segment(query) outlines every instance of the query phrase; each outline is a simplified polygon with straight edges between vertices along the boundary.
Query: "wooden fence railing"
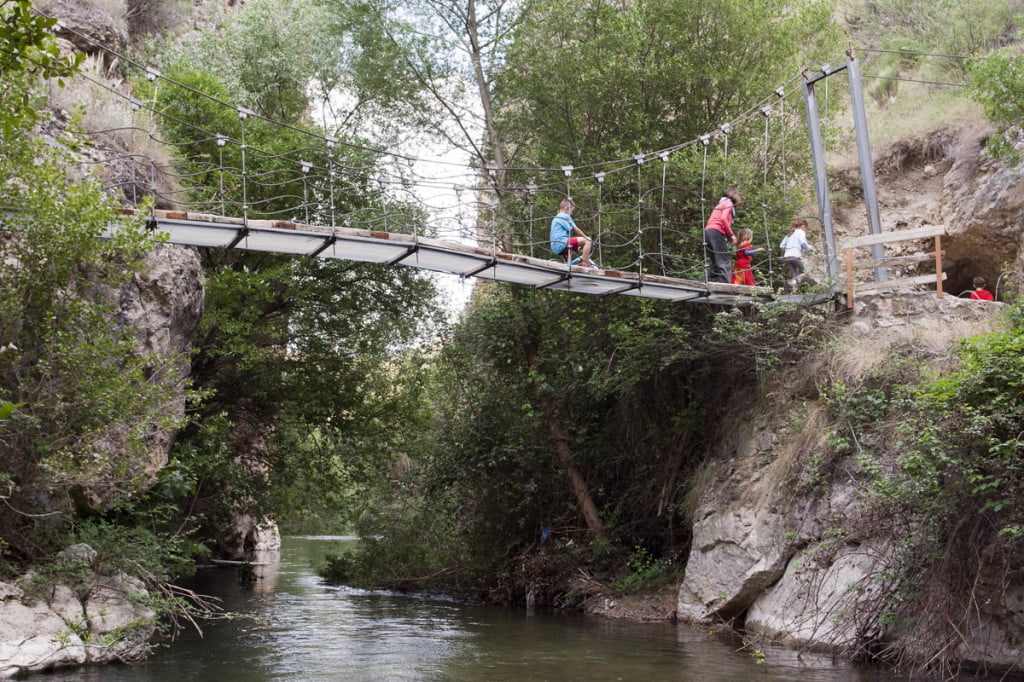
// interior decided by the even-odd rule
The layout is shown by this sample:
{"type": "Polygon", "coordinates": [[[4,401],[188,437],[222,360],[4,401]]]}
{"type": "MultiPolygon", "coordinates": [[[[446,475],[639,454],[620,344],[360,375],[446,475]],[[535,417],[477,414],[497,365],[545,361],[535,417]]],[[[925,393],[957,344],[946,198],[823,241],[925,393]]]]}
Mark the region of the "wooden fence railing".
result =
{"type": "Polygon", "coordinates": [[[942,247],[941,238],[945,231],[945,226],[935,225],[851,238],[842,242],[840,249],[845,252],[846,268],[846,288],[847,308],[852,308],[856,293],[918,285],[934,282],[936,286],[937,297],[943,297],[943,281],[947,278],[942,269],[942,247]],[[872,245],[917,239],[929,238],[934,236],[935,248],[933,253],[911,256],[900,256],[855,263],[853,249],[872,245]],[[867,267],[872,268],[911,264],[931,260],[935,261],[935,274],[924,275],[883,281],[855,283],[855,267],[867,267]]]}

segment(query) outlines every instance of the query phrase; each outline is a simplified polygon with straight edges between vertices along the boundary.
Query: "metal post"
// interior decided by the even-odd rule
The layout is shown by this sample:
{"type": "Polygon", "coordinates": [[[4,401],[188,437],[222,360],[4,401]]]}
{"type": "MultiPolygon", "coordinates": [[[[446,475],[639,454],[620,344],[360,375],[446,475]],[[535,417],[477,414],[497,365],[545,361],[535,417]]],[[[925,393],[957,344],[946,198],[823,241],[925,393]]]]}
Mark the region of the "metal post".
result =
{"type": "MultiPolygon", "coordinates": [[[[859,64],[852,54],[852,50],[846,50],[847,72],[851,97],[851,105],[861,177],[870,234],[875,235],[881,234],[881,229],[873,163],[870,145],[859,64]]],[[[879,262],[885,258],[885,249],[883,244],[871,245],[872,259],[879,262]]],[[[888,280],[887,269],[883,266],[876,266],[875,271],[875,280],[880,282],[888,280]]]]}
{"type": "MultiPolygon", "coordinates": [[[[814,88],[814,80],[807,79],[804,84],[804,92],[816,193],[820,218],[824,233],[826,274],[829,279],[834,281],[838,273],[832,219],[832,212],[829,195],[824,155],[824,148],[814,88]]],[[[809,75],[805,71],[805,78],[809,75]]]]}

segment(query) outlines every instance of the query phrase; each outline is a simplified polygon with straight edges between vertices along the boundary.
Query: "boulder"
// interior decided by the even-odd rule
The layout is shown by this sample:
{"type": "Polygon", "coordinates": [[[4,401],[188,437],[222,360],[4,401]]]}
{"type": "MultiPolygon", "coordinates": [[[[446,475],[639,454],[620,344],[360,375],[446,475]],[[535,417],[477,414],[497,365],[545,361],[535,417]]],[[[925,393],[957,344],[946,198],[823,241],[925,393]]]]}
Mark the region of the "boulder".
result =
{"type": "Polygon", "coordinates": [[[18,584],[0,582],[0,677],[6,678],[63,667],[143,659],[150,649],[149,641],[157,627],[157,614],[145,604],[148,593],[141,581],[125,574],[101,575],[92,571],[91,566],[96,556],[91,547],[80,543],[66,550],[57,558],[81,577],[81,582],[74,584],[43,584],[36,574],[26,574],[18,584]]]}
{"type": "Polygon", "coordinates": [[[9,584],[0,584],[0,592],[7,596],[0,602],[0,676],[7,678],[16,677],[26,673],[60,667],[81,665],[88,661],[84,643],[76,630],[72,627],[45,602],[24,603],[21,590],[9,584]]]}
{"type": "Polygon", "coordinates": [[[150,650],[149,641],[155,630],[157,613],[143,603],[143,598],[147,596],[147,591],[140,581],[122,573],[111,576],[96,577],[83,604],[89,635],[86,647],[89,663],[106,663],[116,661],[136,661],[144,659],[150,650]]]}
{"type": "Polygon", "coordinates": [[[873,623],[861,623],[846,617],[852,606],[869,605],[878,598],[881,586],[878,577],[897,552],[894,544],[886,541],[828,543],[792,557],[781,579],[752,602],[744,626],[749,633],[767,636],[788,646],[839,649],[877,638],[879,634],[873,623]]]}
{"type": "Polygon", "coordinates": [[[41,10],[48,15],[58,19],[64,29],[57,32],[60,37],[70,42],[77,50],[87,54],[94,54],[102,51],[97,43],[121,53],[129,41],[125,8],[123,3],[100,2],[96,0],[48,0],[39,3],[41,10]]]}

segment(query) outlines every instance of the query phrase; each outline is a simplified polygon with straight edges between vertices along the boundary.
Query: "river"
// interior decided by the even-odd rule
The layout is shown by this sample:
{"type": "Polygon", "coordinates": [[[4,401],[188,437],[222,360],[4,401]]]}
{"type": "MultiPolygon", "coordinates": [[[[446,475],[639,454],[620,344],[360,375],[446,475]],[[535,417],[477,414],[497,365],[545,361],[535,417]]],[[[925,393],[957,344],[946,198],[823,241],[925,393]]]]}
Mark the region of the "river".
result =
{"type": "Polygon", "coordinates": [[[195,590],[222,598],[225,609],[257,617],[206,623],[202,637],[190,630],[159,651],[145,664],[60,672],[41,678],[50,681],[142,682],[316,680],[396,681],[401,680],[453,680],[470,682],[508,680],[622,680],[710,682],[727,681],[893,682],[908,679],[876,668],[831,665],[828,659],[772,648],[760,658],[694,629],[663,623],[641,624],[602,620],[576,614],[464,605],[445,598],[371,592],[324,584],[313,567],[353,539],[334,536],[286,537],[278,560],[260,568],[262,575],[253,588],[242,588],[237,569],[202,570],[196,577],[195,590]]]}

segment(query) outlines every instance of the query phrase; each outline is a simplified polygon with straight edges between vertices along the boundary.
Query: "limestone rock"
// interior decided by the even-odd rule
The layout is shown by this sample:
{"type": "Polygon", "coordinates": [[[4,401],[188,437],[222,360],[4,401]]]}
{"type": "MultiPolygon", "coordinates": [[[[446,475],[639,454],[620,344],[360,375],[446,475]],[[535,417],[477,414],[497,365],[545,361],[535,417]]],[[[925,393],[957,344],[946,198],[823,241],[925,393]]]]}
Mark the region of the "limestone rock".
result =
{"type": "Polygon", "coordinates": [[[256,552],[279,550],[281,543],[279,529],[274,521],[266,520],[259,520],[248,514],[241,514],[234,517],[231,524],[220,529],[217,536],[218,546],[218,556],[231,560],[246,561],[251,559],[256,552]]]}
{"type": "MultiPolygon", "coordinates": [[[[191,344],[202,314],[204,287],[201,265],[195,249],[171,245],[161,245],[148,255],[144,266],[119,293],[119,315],[125,326],[133,331],[139,350],[144,353],[154,353],[161,357],[176,359],[177,370],[183,379],[188,375],[191,344]]],[[[152,476],[166,464],[168,453],[174,434],[164,430],[154,430],[150,437],[150,456],[145,472],[147,476],[152,476]]],[[[168,397],[166,409],[172,414],[184,416],[185,397],[182,391],[168,397]]]]}
{"type": "Polygon", "coordinates": [[[104,663],[116,661],[135,661],[143,659],[150,650],[149,640],[155,629],[156,613],[141,601],[148,593],[138,580],[122,574],[109,577],[98,577],[93,583],[84,604],[84,609],[90,635],[86,647],[89,663],[104,663]]]}
{"type": "Polygon", "coordinates": [[[126,15],[123,4],[119,9],[117,3],[101,2],[94,0],[47,0],[38,4],[45,13],[60,20],[65,29],[57,34],[71,42],[77,50],[89,54],[101,52],[96,42],[120,52],[127,45],[128,37],[126,15]]]}
{"type": "MultiPolygon", "coordinates": [[[[714,480],[705,487],[696,510],[690,554],[679,590],[677,608],[680,619],[704,623],[741,622],[748,633],[760,634],[790,645],[836,651],[872,643],[892,633],[881,633],[876,620],[852,621],[846,613],[878,611],[879,577],[901,561],[900,544],[886,537],[857,536],[857,529],[874,527],[861,519],[872,508],[856,478],[857,464],[852,456],[814,465],[826,448],[827,410],[808,398],[774,403],[771,410],[750,410],[742,427],[730,430],[736,441],[720,442],[714,480]]],[[[830,376],[843,380],[846,375],[859,376],[896,344],[905,343],[939,356],[953,339],[993,328],[1003,305],[948,296],[938,299],[933,292],[883,293],[859,298],[849,326],[831,353],[844,367],[829,367],[830,376]]],[[[1019,642],[1024,641],[1024,587],[1017,591],[994,584],[979,611],[984,623],[962,648],[963,659],[981,664],[1003,665],[1014,657],[1024,658],[1019,642]]]]}
{"type": "Polygon", "coordinates": [[[59,584],[40,587],[35,576],[27,575],[22,579],[26,589],[10,583],[0,583],[0,677],[12,677],[61,667],[142,659],[149,650],[149,641],[156,629],[156,613],[145,604],[146,590],[138,580],[123,574],[107,576],[90,573],[90,565],[96,554],[88,545],[76,545],[63,552],[58,560],[75,564],[82,572],[85,581],[80,585],[59,584]]]}
{"type": "Polygon", "coordinates": [[[868,604],[878,596],[879,585],[875,578],[892,559],[895,549],[889,542],[860,542],[851,544],[840,544],[838,548],[825,546],[818,551],[797,554],[790,561],[782,578],[751,605],[745,623],[746,631],[768,636],[775,640],[794,647],[825,644],[841,649],[873,637],[878,633],[860,631],[861,624],[845,617],[854,602],[868,604]]]}

